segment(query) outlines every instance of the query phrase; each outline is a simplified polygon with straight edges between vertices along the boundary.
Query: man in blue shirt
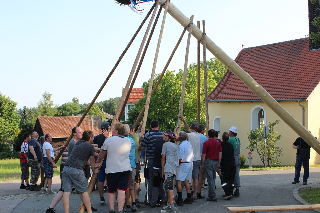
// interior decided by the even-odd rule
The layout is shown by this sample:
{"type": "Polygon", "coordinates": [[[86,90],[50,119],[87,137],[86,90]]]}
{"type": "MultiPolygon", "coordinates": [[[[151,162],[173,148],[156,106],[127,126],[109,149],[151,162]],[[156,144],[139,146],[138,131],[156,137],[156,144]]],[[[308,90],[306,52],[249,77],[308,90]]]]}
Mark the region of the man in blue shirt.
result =
{"type": "Polygon", "coordinates": [[[31,168],[31,178],[30,183],[32,184],[30,187],[30,191],[38,191],[41,189],[37,186],[37,182],[41,171],[40,167],[42,163],[42,159],[43,157],[41,147],[38,141],[37,140],[39,136],[37,132],[35,131],[34,131],[31,136],[32,139],[29,141],[28,148],[28,161],[29,165],[31,168]]]}

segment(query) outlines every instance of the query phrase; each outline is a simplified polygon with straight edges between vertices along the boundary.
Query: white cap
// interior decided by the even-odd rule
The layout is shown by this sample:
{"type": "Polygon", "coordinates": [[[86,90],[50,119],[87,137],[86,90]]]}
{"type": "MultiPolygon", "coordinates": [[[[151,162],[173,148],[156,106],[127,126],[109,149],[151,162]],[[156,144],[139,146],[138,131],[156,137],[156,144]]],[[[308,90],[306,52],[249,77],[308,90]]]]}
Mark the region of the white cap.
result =
{"type": "Polygon", "coordinates": [[[234,132],[232,133],[237,133],[237,127],[233,126],[231,127],[230,127],[229,131],[234,132]]]}

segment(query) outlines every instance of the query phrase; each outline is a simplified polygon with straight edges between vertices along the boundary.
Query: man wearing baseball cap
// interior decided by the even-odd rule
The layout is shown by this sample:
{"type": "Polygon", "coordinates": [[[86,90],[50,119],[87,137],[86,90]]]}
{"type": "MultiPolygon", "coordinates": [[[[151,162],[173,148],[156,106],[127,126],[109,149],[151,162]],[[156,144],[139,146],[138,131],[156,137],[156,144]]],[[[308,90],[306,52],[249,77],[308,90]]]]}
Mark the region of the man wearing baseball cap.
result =
{"type": "Polygon", "coordinates": [[[240,159],[240,148],[241,144],[240,140],[237,136],[237,127],[233,126],[229,128],[229,134],[230,138],[229,138],[228,142],[232,144],[234,149],[234,155],[236,167],[235,179],[234,183],[234,187],[236,188],[233,195],[235,197],[239,197],[240,195],[239,189],[240,185],[240,174],[239,176],[241,160],[240,159]]]}

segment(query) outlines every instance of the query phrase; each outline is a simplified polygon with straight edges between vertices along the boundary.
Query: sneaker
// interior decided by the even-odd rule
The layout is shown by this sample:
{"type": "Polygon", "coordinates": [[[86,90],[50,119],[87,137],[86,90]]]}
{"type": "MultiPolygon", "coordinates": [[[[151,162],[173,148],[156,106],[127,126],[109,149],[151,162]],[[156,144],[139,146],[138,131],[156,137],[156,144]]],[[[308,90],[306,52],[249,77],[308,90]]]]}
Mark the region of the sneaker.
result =
{"type": "Polygon", "coordinates": [[[239,197],[240,195],[239,189],[236,189],[234,192],[233,196],[235,197],[239,197]]]}
{"type": "Polygon", "coordinates": [[[123,212],[131,212],[131,207],[127,207],[126,204],[123,209],[123,212]]]}
{"type": "Polygon", "coordinates": [[[230,200],[234,197],[231,195],[230,196],[226,196],[225,195],[224,200],[230,200]]]}
{"type": "Polygon", "coordinates": [[[193,200],[192,197],[188,197],[190,198],[186,198],[183,202],[185,204],[192,204],[193,200]]]}
{"type": "Polygon", "coordinates": [[[100,198],[100,206],[102,206],[106,205],[105,199],[104,198],[100,198]]]}
{"type": "Polygon", "coordinates": [[[131,208],[133,212],[136,212],[137,210],[137,205],[136,204],[132,204],[132,207],[131,208]]]}
{"type": "Polygon", "coordinates": [[[52,208],[48,208],[46,211],[46,213],[55,213],[56,211],[52,208]]]}
{"type": "Polygon", "coordinates": [[[292,184],[296,184],[300,182],[294,181],[293,180],[292,184]]]}
{"type": "Polygon", "coordinates": [[[167,206],[162,209],[165,210],[167,212],[176,212],[177,211],[177,207],[175,207],[167,206]]]}
{"type": "Polygon", "coordinates": [[[48,190],[47,193],[50,194],[55,194],[57,193],[52,190],[48,190]]]}
{"type": "Polygon", "coordinates": [[[26,190],[30,190],[30,185],[27,185],[26,188],[26,190]]]}
{"type": "Polygon", "coordinates": [[[26,186],[25,185],[21,185],[20,188],[21,189],[26,189],[26,186]]]}
{"type": "Polygon", "coordinates": [[[192,196],[193,202],[197,202],[198,201],[197,196],[193,196],[193,198],[192,196]]]}
{"type": "Polygon", "coordinates": [[[109,213],[115,213],[115,212],[114,208],[113,210],[109,210],[109,213]]]}
{"type": "Polygon", "coordinates": [[[215,197],[216,198],[212,198],[208,197],[207,200],[208,201],[210,201],[217,202],[217,198],[215,197]]]}
{"type": "Polygon", "coordinates": [[[303,185],[307,185],[307,182],[303,182],[303,185]]]}

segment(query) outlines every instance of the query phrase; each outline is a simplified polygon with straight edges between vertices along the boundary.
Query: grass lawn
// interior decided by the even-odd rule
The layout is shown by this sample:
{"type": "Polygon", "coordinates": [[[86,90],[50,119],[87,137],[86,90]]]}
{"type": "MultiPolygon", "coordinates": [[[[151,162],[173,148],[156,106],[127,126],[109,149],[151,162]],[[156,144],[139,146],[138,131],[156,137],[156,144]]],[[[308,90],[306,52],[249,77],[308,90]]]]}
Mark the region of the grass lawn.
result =
{"type": "MultiPolygon", "coordinates": [[[[0,160],[0,183],[1,181],[16,180],[20,180],[21,176],[20,161],[20,159],[6,159],[4,160],[0,160]]],[[[57,164],[57,167],[59,168],[54,169],[54,176],[56,176],[60,175],[60,161],[62,160],[59,160],[57,164]]],[[[30,170],[30,174],[31,176],[31,172],[30,170]]]]}
{"type": "Polygon", "coordinates": [[[320,202],[320,188],[315,188],[308,187],[304,188],[300,188],[299,191],[299,196],[307,202],[311,204],[319,204],[320,202]]]}

